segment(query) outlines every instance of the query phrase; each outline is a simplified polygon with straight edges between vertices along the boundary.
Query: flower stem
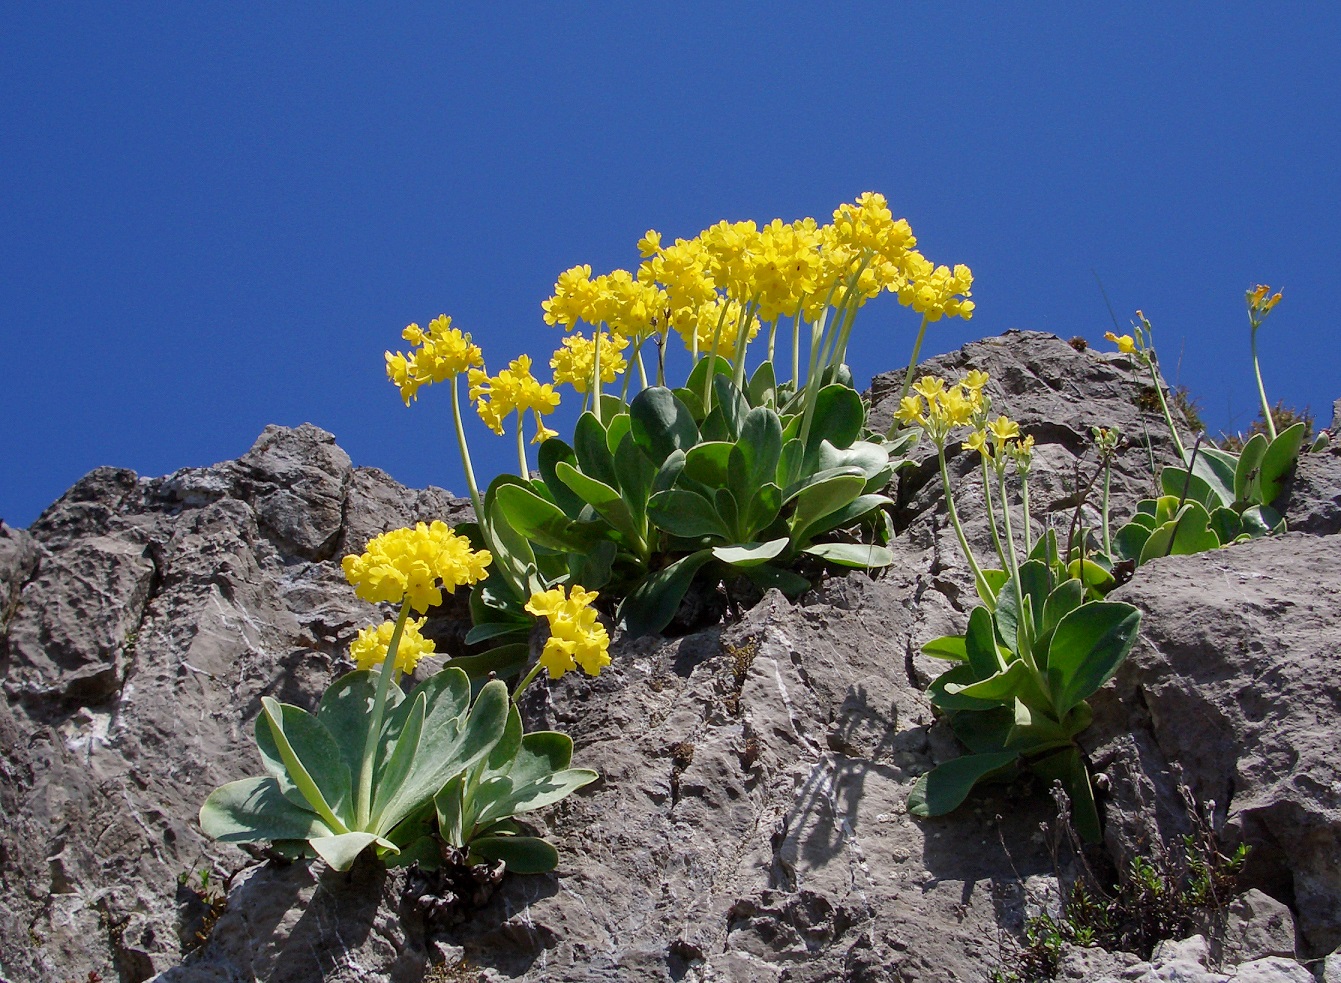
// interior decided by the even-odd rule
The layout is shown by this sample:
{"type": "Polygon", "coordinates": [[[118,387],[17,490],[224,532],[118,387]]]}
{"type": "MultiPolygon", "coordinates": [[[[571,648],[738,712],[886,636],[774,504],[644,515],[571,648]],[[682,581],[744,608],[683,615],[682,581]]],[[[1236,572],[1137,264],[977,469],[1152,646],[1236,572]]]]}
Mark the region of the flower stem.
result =
{"type": "Polygon", "coordinates": [[[1024,552],[1026,556],[1031,554],[1033,548],[1027,472],[1020,472],[1023,521],[1024,552]]]}
{"type": "Polygon", "coordinates": [[[1102,536],[1105,555],[1111,559],[1113,554],[1110,530],[1110,519],[1109,514],[1110,504],[1111,458],[1107,458],[1105,462],[1105,468],[1102,501],[1102,536]]]}
{"type": "Polygon", "coordinates": [[[988,606],[994,609],[996,604],[996,595],[987,582],[964,534],[953,500],[943,445],[938,445],[938,463],[944,491],[948,514],[960,546],[973,573],[977,589],[984,599],[989,599],[988,606]]]}
{"type": "Polygon", "coordinates": [[[524,420],[521,408],[517,412],[517,426],[516,439],[519,468],[519,476],[524,479],[529,479],[529,469],[526,456],[524,438],[524,420]]]}
{"type": "Polygon", "coordinates": [[[1146,360],[1150,371],[1153,387],[1157,396],[1163,415],[1170,432],[1180,462],[1184,467],[1188,467],[1188,455],[1172,420],[1171,414],[1164,396],[1160,379],[1157,373],[1155,360],[1152,351],[1146,360]]]}
{"type": "Polygon", "coordinates": [[[397,650],[410,608],[407,598],[402,598],[400,610],[379,676],[373,707],[369,718],[367,735],[361,763],[356,804],[356,818],[359,831],[367,831],[372,805],[372,789],[376,755],[380,738],[387,697],[395,670],[397,650]]]}
{"type": "Polygon", "coordinates": [[[1257,325],[1253,325],[1250,335],[1252,358],[1263,416],[1269,440],[1274,441],[1277,436],[1277,432],[1265,391],[1259,363],[1256,343],[1257,325]]]}
{"type": "Polygon", "coordinates": [[[518,701],[524,691],[537,676],[542,668],[541,664],[538,660],[536,664],[521,681],[514,690],[512,695],[512,699],[514,703],[518,701]]]}
{"type": "MultiPolygon", "coordinates": [[[[928,321],[926,316],[924,315],[914,344],[899,398],[899,402],[908,395],[916,368],[928,321]]],[[[900,429],[897,418],[892,421],[886,435],[886,439],[892,439],[900,429]]]]}
{"type": "Polygon", "coordinates": [[[460,412],[458,376],[452,376],[452,408],[456,435],[468,489],[478,522],[482,530],[486,527],[483,507],[472,464],[460,412]]]}
{"type": "MultiPolygon", "coordinates": [[[[989,461],[985,454],[980,454],[981,468],[986,509],[993,543],[1001,563],[1003,571],[1010,568],[1004,551],[998,529],[998,522],[994,506],[989,469],[989,461]]],[[[1003,497],[1002,508],[1006,507],[1003,497]]]]}

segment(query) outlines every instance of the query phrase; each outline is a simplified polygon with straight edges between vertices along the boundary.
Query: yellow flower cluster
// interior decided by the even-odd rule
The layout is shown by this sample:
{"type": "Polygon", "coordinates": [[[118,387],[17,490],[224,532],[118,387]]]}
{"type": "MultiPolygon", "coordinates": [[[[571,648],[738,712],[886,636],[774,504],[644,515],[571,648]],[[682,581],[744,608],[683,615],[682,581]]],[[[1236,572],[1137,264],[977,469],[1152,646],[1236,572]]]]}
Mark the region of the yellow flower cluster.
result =
{"type": "Polygon", "coordinates": [[[469,398],[476,403],[478,415],[495,433],[503,434],[503,420],[514,411],[521,415],[529,411],[534,413],[538,427],[537,442],[555,433],[542,426],[541,415],[551,413],[559,404],[560,398],[550,383],[541,384],[531,373],[531,358],[527,355],[521,355],[510,363],[508,368],[491,377],[481,369],[472,369],[469,375],[469,398]]]}
{"type": "Polygon", "coordinates": [[[1002,415],[991,421],[983,421],[962,444],[963,449],[978,452],[998,469],[1002,468],[1008,458],[1015,461],[1022,473],[1027,473],[1031,463],[1034,440],[1032,434],[1021,439],[1018,423],[1002,415]]]}
{"type": "Polygon", "coordinates": [[[556,283],[554,297],[541,303],[546,323],[570,330],[580,321],[595,325],[604,325],[617,335],[640,339],[646,338],[663,326],[669,302],[666,293],[654,284],[637,279],[626,270],[618,270],[592,279],[590,265],[582,265],[563,272],[556,283]]]}
{"type": "Polygon", "coordinates": [[[1270,312],[1282,299],[1282,295],[1279,291],[1269,296],[1271,288],[1266,285],[1259,284],[1252,290],[1247,292],[1247,302],[1252,312],[1263,315],[1270,312]]]}
{"type": "Polygon", "coordinates": [[[422,613],[442,601],[442,588],[453,594],[456,587],[473,584],[484,578],[492,557],[487,550],[473,551],[468,540],[454,533],[444,522],[434,520],[431,524],[419,523],[414,527],[389,531],[370,540],[363,554],[345,556],[342,565],[346,577],[359,597],[371,603],[406,601],[414,610],[422,613]]]}
{"type": "Polygon", "coordinates": [[[611,661],[608,654],[609,638],[606,629],[597,619],[597,612],[591,605],[598,595],[596,591],[588,591],[574,584],[566,598],[562,587],[534,593],[524,608],[530,613],[548,618],[551,635],[545,645],[539,660],[541,666],[546,669],[551,679],[556,679],[578,667],[592,677],[611,661]]]}
{"type": "MultiPolygon", "coordinates": [[[[594,331],[591,338],[579,333],[565,336],[560,349],[556,351],[550,362],[556,384],[568,383],[579,393],[584,394],[589,390],[595,369],[596,335],[594,331]]],[[[599,332],[601,383],[609,384],[628,369],[628,361],[622,353],[628,346],[628,339],[622,335],[612,335],[607,332],[599,332]]]]}
{"type": "MultiPolygon", "coordinates": [[[[936,266],[915,250],[916,240],[906,220],[894,218],[883,195],[869,192],[835,210],[832,223],[821,227],[812,217],[789,223],[776,219],[760,228],[753,221],[716,223],[692,239],[679,239],[665,247],[660,233],[650,229],[637,244],[643,261],[635,278],[623,269],[592,279],[590,266],[577,266],[559,275],[553,296],[542,304],[546,323],[572,328],[578,321],[607,326],[612,332],[641,340],[673,328],[682,334],[688,347],[701,351],[709,345],[717,323],[708,310],[725,301],[740,310],[750,305],[753,320],[768,322],[800,313],[809,323],[817,321],[827,304],[860,304],[883,291],[895,293],[900,301],[933,322],[947,316],[971,317],[975,305],[969,299],[973,277],[967,266],[936,266]]],[[[719,341],[720,350],[731,352],[734,344],[719,341]]]]}
{"type": "Polygon", "coordinates": [[[427,332],[414,323],[407,325],[401,336],[413,346],[409,354],[385,352],[387,377],[398,387],[407,407],[421,386],[442,381],[484,364],[480,348],[472,343],[470,335],[452,327],[450,317],[441,315],[431,321],[427,332]]]}
{"type": "Polygon", "coordinates": [[[984,413],[987,402],[981,390],[988,380],[987,374],[976,370],[954,385],[947,387],[942,379],[932,376],[922,376],[912,387],[912,394],[903,398],[895,414],[896,420],[905,426],[920,426],[925,430],[939,449],[943,448],[949,432],[957,426],[968,425],[984,413]]]}
{"type": "MultiPolygon", "coordinates": [[[[358,670],[380,669],[385,661],[396,623],[388,621],[376,626],[362,628],[350,646],[350,653],[358,670]]],[[[433,640],[424,637],[421,633],[427,619],[406,619],[398,644],[394,668],[396,672],[407,675],[413,672],[422,658],[435,653],[433,640]]]]}

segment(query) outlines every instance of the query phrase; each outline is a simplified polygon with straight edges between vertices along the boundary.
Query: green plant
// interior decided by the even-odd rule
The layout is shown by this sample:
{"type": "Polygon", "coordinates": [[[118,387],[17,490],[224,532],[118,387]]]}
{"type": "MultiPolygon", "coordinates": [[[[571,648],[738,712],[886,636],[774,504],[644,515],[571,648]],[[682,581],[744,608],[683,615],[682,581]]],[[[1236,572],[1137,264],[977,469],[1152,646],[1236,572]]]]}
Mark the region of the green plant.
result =
{"type": "Polygon", "coordinates": [[[515,703],[509,710],[507,724],[502,737],[486,757],[448,781],[434,797],[439,832],[446,843],[465,852],[467,864],[501,860],[518,873],[544,873],[556,868],[559,853],[542,838],[522,835],[513,817],[555,803],[598,778],[596,771],[569,768],[573,741],[561,732],[536,732],[525,735],[515,703]]]}
{"type": "Polygon", "coordinates": [[[210,795],[201,809],[201,829],[222,842],[243,843],[270,841],[279,853],[302,853],[302,842],[334,868],[347,871],[364,848],[374,845],[383,856],[399,854],[426,834],[421,823],[434,795],[453,778],[490,754],[504,734],[510,698],[502,681],[487,683],[471,706],[469,679],[463,671],[450,667],[426,679],[405,696],[397,685],[379,686],[387,675],[359,669],[340,678],[324,693],[315,715],[265,696],[254,734],[267,775],[228,783],[210,795]],[[379,698],[388,711],[373,734],[371,771],[367,784],[356,784],[379,698]]]}
{"type": "Polygon", "coordinates": [[[1055,556],[1055,540],[1046,537],[1038,543],[1042,556],[1022,563],[1001,590],[995,612],[984,606],[973,609],[966,634],[935,639],[923,647],[924,654],[958,663],[931,683],[929,697],[971,753],[944,763],[919,778],[909,798],[909,812],[921,816],[939,816],[957,809],[977,782],[1012,778],[1024,767],[1047,781],[1060,780],[1075,804],[1075,825],[1085,839],[1097,843],[1101,832],[1085,759],[1074,738],[1090,724],[1093,714],[1085,700],[1112,676],[1133,645],[1140,622],[1140,611],[1126,603],[1085,601],[1083,581],[1069,576],[1060,559],[1046,560],[1050,547],[1055,556]]]}

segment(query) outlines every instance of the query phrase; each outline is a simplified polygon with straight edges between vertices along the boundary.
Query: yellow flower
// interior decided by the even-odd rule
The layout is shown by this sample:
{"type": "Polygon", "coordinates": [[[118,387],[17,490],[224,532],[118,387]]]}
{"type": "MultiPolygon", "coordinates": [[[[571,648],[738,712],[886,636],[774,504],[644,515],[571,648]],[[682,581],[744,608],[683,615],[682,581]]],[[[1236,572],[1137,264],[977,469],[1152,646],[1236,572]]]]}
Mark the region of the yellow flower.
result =
{"type": "Polygon", "coordinates": [[[959,264],[952,269],[946,266],[936,266],[916,252],[911,252],[906,261],[906,278],[896,289],[900,303],[923,315],[928,322],[934,322],[944,317],[959,317],[969,320],[976,306],[970,299],[973,276],[967,265],[959,264]]]}
{"type": "MultiPolygon", "coordinates": [[[[555,384],[569,383],[579,393],[585,394],[590,388],[594,370],[595,344],[595,332],[591,338],[579,333],[564,337],[561,348],[551,358],[550,365],[553,370],[555,384]]],[[[612,335],[607,332],[600,332],[600,345],[601,382],[608,385],[629,368],[627,360],[621,353],[628,347],[628,339],[622,335],[612,335]]]]}
{"type": "Polygon", "coordinates": [[[480,370],[472,370],[469,377],[470,381],[469,398],[475,402],[477,411],[482,420],[499,435],[503,434],[503,420],[514,411],[520,415],[530,411],[540,414],[549,414],[559,405],[560,398],[550,383],[540,384],[531,373],[531,358],[527,355],[521,355],[510,363],[508,368],[492,378],[480,370]]]}
{"type": "Polygon", "coordinates": [[[556,283],[554,296],[542,303],[545,322],[550,325],[561,324],[567,329],[571,329],[580,319],[597,324],[593,311],[601,293],[591,279],[591,265],[582,265],[571,268],[560,275],[556,283]]]}
{"type": "Polygon", "coordinates": [[[987,428],[994,442],[999,445],[1006,440],[1018,437],[1020,432],[1018,424],[1005,416],[1001,415],[989,424],[987,428]]]}
{"type": "Polygon", "coordinates": [[[1134,338],[1130,335],[1125,334],[1120,336],[1111,331],[1105,333],[1105,339],[1115,344],[1120,352],[1124,354],[1133,354],[1136,350],[1136,346],[1134,338]]]}
{"type": "Polygon", "coordinates": [[[444,314],[432,320],[428,332],[421,329],[418,324],[412,323],[403,330],[402,337],[414,346],[409,354],[385,352],[387,376],[400,390],[406,406],[416,397],[418,388],[424,385],[441,382],[483,364],[482,352],[471,340],[471,336],[451,326],[451,318],[444,314]]]}
{"type": "Polygon", "coordinates": [[[983,456],[989,458],[992,456],[992,451],[987,439],[987,433],[983,430],[974,430],[962,444],[962,449],[969,451],[977,451],[983,456]]]}
{"type": "Polygon", "coordinates": [[[345,575],[359,597],[371,603],[407,601],[414,611],[423,612],[442,602],[442,589],[453,594],[456,587],[476,583],[484,577],[492,558],[488,550],[472,551],[468,540],[454,533],[445,523],[435,520],[431,524],[419,523],[413,528],[396,529],[380,535],[369,542],[363,554],[346,556],[342,563],[345,575]]]}
{"type": "Polygon", "coordinates": [[[978,370],[970,370],[960,384],[967,389],[974,392],[980,392],[989,380],[990,376],[987,372],[978,370]]]}
{"type": "Polygon", "coordinates": [[[530,613],[548,618],[551,635],[545,645],[539,661],[553,680],[578,667],[592,677],[611,661],[608,654],[609,638],[606,629],[597,619],[597,612],[591,605],[598,595],[596,591],[587,591],[578,585],[573,585],[567,598],[562,587],[534,593],[524,608],[530,613]]]}
{"type": "Polygon", "coordinates": [[[638,249],[641,257],[645,259],[650,258],[661,252],[661,234],[655,230],[649,229],[644,236],[637,244],[638,249]]]}
{"type": "MultiPolygon", "coordinates": [[[[380,669],[385,661],[395,625],[391,620],[377,626],[368,626],[362,629],[350,646],[350,654],[359,670],[371,670],[380,669]]],[[[405,675],[412,673],[422,658],[435,653],[434,641],[421,635],[427,618],[407,619],[398,643],[394,670],[405,675]]]]}
{"type": "Polygon", "coordinates": [[[911,395],[902,398],[898,409],[895,413],[896,420],[905,426],[910,426],[914,425],[925,426],[927,421],[923,411],[923,398],[919,395],[911,395]]]}

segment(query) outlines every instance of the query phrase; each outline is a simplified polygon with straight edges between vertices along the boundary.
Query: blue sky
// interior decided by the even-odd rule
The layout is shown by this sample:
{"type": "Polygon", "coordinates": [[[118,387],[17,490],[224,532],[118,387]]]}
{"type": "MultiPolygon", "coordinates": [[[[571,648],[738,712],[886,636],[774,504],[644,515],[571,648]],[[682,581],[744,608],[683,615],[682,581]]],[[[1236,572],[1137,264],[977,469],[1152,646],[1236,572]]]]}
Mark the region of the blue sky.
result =
{"type": "MultiPolygon", "coordinates": [[[[1019,326],[1100,340],[1111,324],[1093,273],[1098,272],[1123,325],[1139,307],[1153,320],[1165,368],[1199,398],[1211,432],[1246,427],[1256,410],[1242,292],[1257,281],[1285,287],[1285,299],[1262,332],[1267,394],[1312,409],[1324,426],[1341,388],[1332,277],[1341,266],[1341,8],[1328,5],[822,4],[10,4],[0,19],[0,228],[6,247],[0,286],[0,518],[22,527],[91,467],[109,463],[152,475],[242,455],[267,423],[313,423],[332,431],[357,464],[380,466],[404,483],[463,489],[445,394],[429,391],[408,411],[383,376],[382,355],[406,324],[445,312],[480,341],[494,370],[525,350],[544,363],[560,339],[539,311],[560,270],[586,261],[598,272],[637,264],[634,243],[648,227],[687,237],[718,219],[826,218],[837,204],[876,189],[910,222],[930,259],[973,267],[976,317],[932,326],[925,355],[1019,326]]],[[[863,310],[849,358],[860,381],[906,361],[917,318],[889,302],[863,310]]],[[[477,427],[471,437],[481,472],[508,468],[513,445],[477,427]]]]}

